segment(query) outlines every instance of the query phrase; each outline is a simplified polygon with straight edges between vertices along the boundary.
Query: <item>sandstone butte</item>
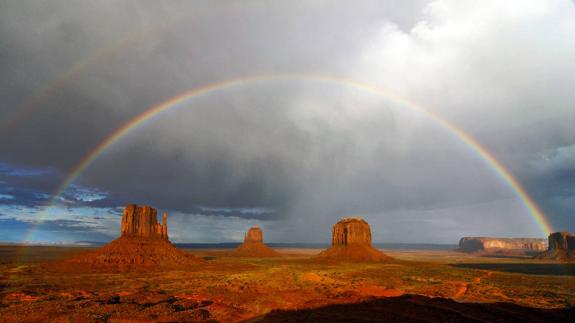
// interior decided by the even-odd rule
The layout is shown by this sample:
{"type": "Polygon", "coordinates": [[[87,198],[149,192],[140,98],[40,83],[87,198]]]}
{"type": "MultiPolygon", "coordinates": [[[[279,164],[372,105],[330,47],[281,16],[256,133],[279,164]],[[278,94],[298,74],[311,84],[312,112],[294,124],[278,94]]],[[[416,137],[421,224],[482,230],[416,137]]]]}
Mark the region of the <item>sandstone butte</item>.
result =
{"type": "Polygon", "coordinates": [[[122,217],[121,237],[100,248],[95,251],[66,260],[59,264],[64,266],[72,264],[94,270],[128,271],[147,270],[157,270],[183,268],[202,261],[201,260],[173,246],[168,238],[167,223],[167,214],[164,213],[162,224],[158,223],[156,217],[157,212],[155,208],[130,204],[125,207],[122,217]]]}
{"type": "Polygon", "coordinates": [[[548,250],[538,255],[537,258],[542,259],[547,259],[567,261],[575,261],[575,233],[565,232],[555,232],[550,234],[548,238],[548,250]]]}
{"type": "Polygon", "coordinates": [[[332,232],[332,247],[321,252],[317,257],[340,260],[359,261],[379,261],[392,259],[372,246],[370,225],[364,220],[360,218],[345,218],[334,224],[332,232]]]}
{"type": "Polygon", "coordinates": [[[484,237],[462,237],[459,242],[459,250],[465,252],[494,252],[503,251],[501,252],[510,251],[537,252],[547,250],[547,239],[527,238],[506,238],[484,237]]]}
{"type": "Polygon", "coordinates": [[[263,242],[263,234],[262,230],[258,227],[251,227],[247,232],[244,238],[244,242],[234,250],[231,254],[235,256],[246,257],[276,257],[281,255],[276,251],[267,246],[263,242]]]}

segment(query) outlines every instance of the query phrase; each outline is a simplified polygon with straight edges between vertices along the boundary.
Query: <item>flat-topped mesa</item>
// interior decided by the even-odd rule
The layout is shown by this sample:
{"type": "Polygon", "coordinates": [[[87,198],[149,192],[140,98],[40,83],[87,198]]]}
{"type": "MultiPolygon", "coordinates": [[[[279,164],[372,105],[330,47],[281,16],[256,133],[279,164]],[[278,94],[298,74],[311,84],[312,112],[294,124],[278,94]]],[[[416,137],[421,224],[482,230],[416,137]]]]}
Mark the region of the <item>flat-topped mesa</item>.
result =
{"type": "Polygon", "coordinates": [[[364,220],[360,218],[344,218],[334,225],[332,231],[332,246],[364,245],[371,246],[371,233],[369,224],[364,220]]]}
{"type": "Polygon", "coordinates": [[[163,224],[158,223],[156,218],[157,212],[155,208],[148,206],[140,206],[133,204],[128,204],[123,211],[121,233],[122,237],[129,238],[159,239],[164,240],[168,240],[167,227],[167,214],[164,212],[163,219],[163,224]]]}
{"type": "Polygon", "coordinates": [[[465,252],[481,252],[500,251],[539,252],[547,249],[547,239],[529,238],[507,238],[485,237],[462,237],[459,242],[459,250],[465,252]]]}
{"type": "Polygon", "coordinates": [[[391,259],[382,252],[372,247],[371,231],[368,223],[364,220],[360,218],[345,218],[334,224],[332,231],[332,247],[323,251],[318,256],[322,258],[327,258],[340,260],[363,261],[378,261],[391,259]]]}
{"type": "Polygon", "coordinates": [[[544,259],[564,260],[568,260],[572,261],[575,260],[575,233],[565,232],[553,232],[548,237],[548,250],[538,255],[537,258],[544,259]]]}
{"type": "Polygon", "coordinates": [[[244,242],[233,251],[231,253],[232,256],[249,257],[272,257],[281,256],[278,252],[267,246],[263,242],[263,231],[258,227],[251,227],[247,232],[244,238],[244,242]]]}

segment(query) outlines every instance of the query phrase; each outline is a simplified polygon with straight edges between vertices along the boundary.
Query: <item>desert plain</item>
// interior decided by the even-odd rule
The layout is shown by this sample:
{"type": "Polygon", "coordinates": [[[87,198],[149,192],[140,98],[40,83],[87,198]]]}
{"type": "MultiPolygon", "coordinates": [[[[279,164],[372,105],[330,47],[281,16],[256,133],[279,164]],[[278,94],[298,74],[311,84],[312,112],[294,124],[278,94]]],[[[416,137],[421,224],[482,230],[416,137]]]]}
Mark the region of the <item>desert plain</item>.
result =
{"type": "Polygon", "coordinates": [[[61,247],[4,245],[0,249],[0,322],[178,322],[209,321],[287,322],[316,321],[432,321],[565,322],[575,320],[575,264],[533,259],[527,256],[491,256],[480,254],[469,254],[448,250],[383,250],[393,259],[382,262],[353,262],[316,259],[319,249],[293,248],[276,248],[282,257],[264,258],[234,257],[226,249],[184,249],[203,261],[182,270],[111,272],[88,272],[77,270],[73,267],[56,270],[47,265],[95,249],[90,247],[61,247]]]}

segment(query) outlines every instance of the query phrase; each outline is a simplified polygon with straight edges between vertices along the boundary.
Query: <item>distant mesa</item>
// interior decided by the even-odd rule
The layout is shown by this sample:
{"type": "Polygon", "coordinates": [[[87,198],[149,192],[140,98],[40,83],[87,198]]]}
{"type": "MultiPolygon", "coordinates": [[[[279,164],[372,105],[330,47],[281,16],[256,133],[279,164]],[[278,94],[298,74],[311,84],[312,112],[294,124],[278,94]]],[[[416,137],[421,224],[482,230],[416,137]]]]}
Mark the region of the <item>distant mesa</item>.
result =
{"type": "Polygon", "coordinates": [[[515,252],[526,253],[543,251],[547,249],[547,239],[529,238],[507,238],[485,237],[462,237],[459,242],[459,251],[473,253],[477,252],[496,253],[515,252]]]}
{"type": "Polygon", "coordinates": [[[258,227],[251,227],[247,232],[244,238],[244,242],[234,250],[231,254],[235,256],[246,257],[276,257],[281,255],[276,251],[267,246],[263,242],[263,234],[262,230],[258,227]]]}
{"type": "Polygon", "coordinates": [[[75,257],[59,263],[64,265],[72,263],[86,266],[94,270],[130,271],[135,270],[158,270],[184,268],[202,261],[197,258],[177,248],[169,242],[167,230],[167,214],[164,213],[162,224],[158,223],[156,217],[157,212],[155,208],[148,206],[141,206],[130,204],[123,209],[121,237],[100,248],[93,252],[75,257]]]}
{"type": "Polygon", "coordinates": [[[334,224],[332,232],[332,247],[321,252],[318,256],[322,258],[359,261],[379,261],[386,260],[391,258],[372,246],[371,232],[369,224],[364,220],[360,218],[345,218],[334,224]]]}
{"type": "Polygon", "coordinates": [[[575,233],[565,232],[556,232],[549,235],[548,240],[548,250],[538,255],[537,258],[542,259],[547,259],[567,261],[575,261],[575,233]]]}

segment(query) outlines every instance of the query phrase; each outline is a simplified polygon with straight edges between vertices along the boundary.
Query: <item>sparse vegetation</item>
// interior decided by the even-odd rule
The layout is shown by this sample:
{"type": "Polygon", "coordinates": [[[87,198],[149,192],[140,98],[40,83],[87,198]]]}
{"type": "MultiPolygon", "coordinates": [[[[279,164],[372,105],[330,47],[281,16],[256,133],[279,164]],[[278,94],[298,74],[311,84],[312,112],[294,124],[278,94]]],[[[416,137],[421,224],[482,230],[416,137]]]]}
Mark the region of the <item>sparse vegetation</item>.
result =
{"type": "Polygon", "coordinates": [[[82,273],[66,275],[46,270],[34,260],[34,254],[43,260],[60,258],[78,252],[69,248],[37,249],[27,250],[26,263],[18,265],[11,262],[12,254],[4,249],[1,270],[1,298],[0,317],[15,319],[25,317],[30,320],[46,321],[46,318],[71,317],[95,321],[129,315],[136,316],[181,318],[194,316],[225,321],[247,319],[265,314],[273,309],[292,309],[313,308],[329,304],[358,302],[373,297],[396,296],[404,293],[453,298],[459,301],[482,302],[511,302],[530,307],[555,308],[575,306],[575,274],[567,270],[561,274],[556,270],[557,264],[527,259],[505,259],[474,256],[445,251],[387,251],[395,260],[379,263],[327,262],[317,261],[304,253],[288,255],[278,258],[248,258],[226,257],[224,252],[210,251],[193,251],[198,257],[209,256],[214,258],[185,270],[150,272],[104,273],[82,273]],[[535,272],[517,272],[514,268],[538,266],[535,272]],[[416,257],[426,261],[411,261],[416,257]],[[491,265],[486,268],[476,264],[491,265]]]}

